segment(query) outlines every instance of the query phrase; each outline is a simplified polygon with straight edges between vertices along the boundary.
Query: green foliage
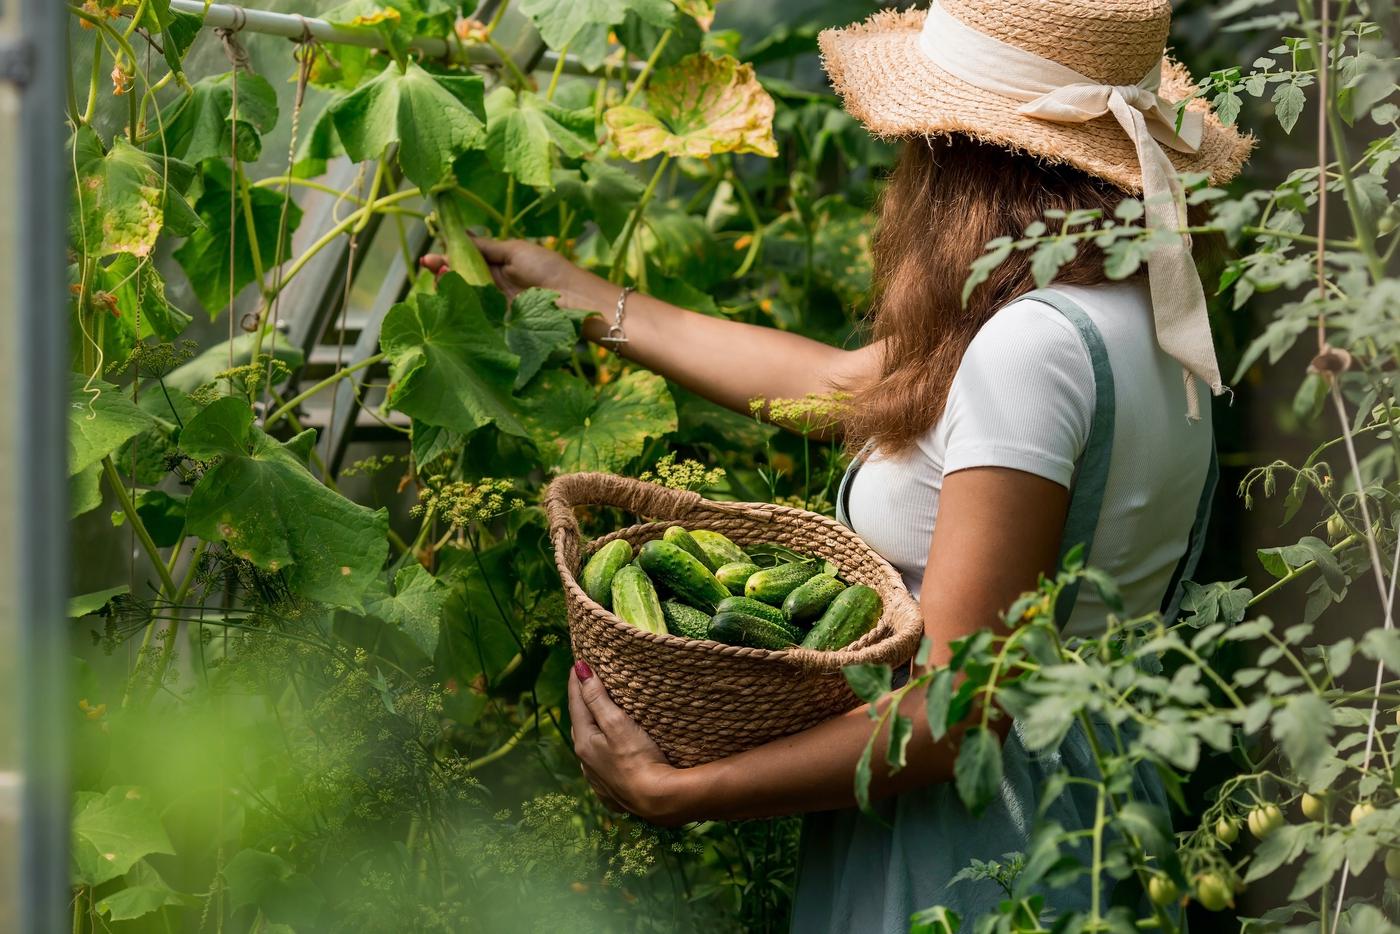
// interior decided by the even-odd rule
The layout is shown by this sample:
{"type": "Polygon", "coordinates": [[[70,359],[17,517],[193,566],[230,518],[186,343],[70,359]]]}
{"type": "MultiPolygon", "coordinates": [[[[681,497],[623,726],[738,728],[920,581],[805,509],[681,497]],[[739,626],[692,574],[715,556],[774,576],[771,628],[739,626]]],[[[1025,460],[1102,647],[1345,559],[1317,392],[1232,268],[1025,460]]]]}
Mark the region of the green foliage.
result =
{"type": "MultiPolygon", "coordinates": [[[[301,48],[313,88],[304,99],[279,84],[296,62],[259,74],[182,70],[198,25],[158,0],[140,6],[141,30],[104,4],[86,4],[75,81],[70,439],[73,508],[107,530],[102,557],[142,550],[141,563],[70,601],[81,664],[72,714],[79,843],[73,893],[79,930],[559,930],[744,930],[782,930],[793,883],[797,825],[791,819],[663,832],[608,814],[586,788],[571,755],[564,683],[572,663],[563,602],[540,502],[545,482],[562,470],[605,469],[723,498],[785,497],[825,509],[841,462],[834,449],[724,410],[580,341],[583,315],[554,292],[532,288],[503,303],[471,235],[532,238],[578,263],[705,312],[846,340],[870,275],[863,205],[874,197],[866,166],[889,158],[879,145],[861,142],[831,96],[803,94],[798,111],[771,99],[728,37],[703,34],[713,9],[705,0],[516,0],[504,23],[540,27],[546,43],[601,71],[585,78],[466,65],[501,51],[492,24],[457,18],[465,5],[433,0],[353,0],[317,14],[383,44],[384,51],[330,44],[301,48]],[[399,233],[423,220],[452,272],[414,277],[378,326],[379,353],[355,377],[356,406],[393,439],[338,470],[324,463],[308,401],[351,384],[272,326],[304,311],[287,304],[325,253],[355,238],[353,273],[371,277],[383,244],[411,270],[420,260],[399,233]],[[603,116],[624,104],[660,151],[700,156],[633,165],[603,116]],[[361,164],[326,218],[297,204],[338,156],[361,164]],[[453,37],[454,60],[428,60],[409,48],[415,36],[453,37]],[[809,132],[818,147],[798,168],[762,157],[805,147],[809,132]],[[652,68],[641,79],[616,67],[623,49],[652,68]],[[214,324],[195,323],[192,293],[214,324]],[[165,53],[140,56],[149,33],[165,53]]],[[[242,31],[260,67],[293,47],[242,31]]]]}
{"type": "Polygon", "coordinates": [[[301,453],[304,434],[280,443],[252,424],[253,414],[244,401],[229,396],[211,403],[183,429],[179,441],[185,454],[199,461],[217,462],[200,477],[189,497],[185,523],[191,534],[212,542],[223,541],[234,554],[269,572],[284,572],[289,587],[309,600],[358,610],[369,583],[374,580],[387,555],[387,514],[354,504],[320,483],[305,466],[301,453]]]}
{"type": "MultiPolygon", "coordinates": [[[[530,238],[587,267],[692,309],[846,344],[871,287],[868,214],[890,153],[825,96],[754,70],[814,49],[817,22],[797,24],[747,47],[733,34],[706,33],[713,6],[701,0],[515,0],[549,46],[601,71],[584,79],[462,65],[501,50],[493,29],[442,0],[353,0],[321,15],[386,46],[310,48],[308,113],[277,105],[277,77],[226,74],[184,75],[183,62],[199,24],[157,0],[139,5],[141,31],[99,3],[79,7],[96,59],[73,74],[70,470],[75,512],[112,502],[124,554],[134,540],[146,563],[71,600],[83,656],[74,708],[75,911],[79,930],[558,930],[785,929],[797,833],[793,821],[705,824],[672,834],[608,814],[587,791],[570,754],[564,687],[572,657],[540,492],[556,472],[605,469],[730,499],[763,499],[829,511],[843,458],[815,437],[831,424],[840,396],[760,401],[756,411],[795,434],[731,413],[578,341],[583,315],[541,289],[501,302],[471,233],[530,238]],[[300,423],[308,399],[282,395],[307,363],[271,326],[272,303],[334,241],[369,238],[373,220],[425,220],[453,272],[416,278],[381,323],[382,371],[367,369],[355,393],[398,439],[336,476],[300,423]],[[295,196],[342,153],[361,166],[326,230],[304,231],[295,196]],[[216,326],[185,342],[192,316],[163,256],[172,255],[216,326]],[[409,50],[413,37],[455,35],[457,59],[430,62],[409,50]],[[264,142],[295,123],[286,167],[264,142]],[[108,69],[120,109],[81,105],[105,96],[108,69]]],[[[1038,825],[1029,852],[970,867],[954,882],[993,881],[1006,896],[993,915],[969,919],[931,905],[912,918],[913,931],[1175,928],[1179,914],[1129,908],[1154,878],[1198,901],[1289,872],[1287,901],[1247,929],[1386,930],[1397,906],[1393,884],[1379,906],[1357,902],[1354,880],[1335,926],[1337,885],[1400,849],[1391,717],[1371,718],[1372,694],[1340,683],[1348,671],[1380,672],[1384,709],[1397,695],[1400,643],[1389,629],[1338,639],[1313,626],[1356,591],[1399,541],[1392,261],[1400,212],[1388,187],[1400,154],[1394,50],[1365,3],[1332,28],[1328,163],[1255,188],[1186,177],[1196,237],[1220,234],[1236,250],[1219,279],[1222,312],[1271,295],[1278,311],[1238,358],[1241,377],[1280,360],[1322,320],[1331,347],[1285,409],[1293,427],[1343,411],[1359,457],[1341,437],[1322,441],[1301,464],[1269,463],[1245,477],[1245,504],[1283,493],[1283,519],[1316,516],[1316,528],[1259,552],[1264,585],[1188,582],[1182,620],[1111,617],[1102,639],[1063,642],[1049,610],[1064,586],[1095,586],[1111,607],[1117,592],[1104,574],[1075,564],[1010,609],[1004,632],[982,632],[954,646],[954,659],[893,691],[924,703],[918,719],[885,704],[853,781],[868,807],[878,757],[898,772],[918,731],[962,741],[953,784],[974,812],[989,803],[1002,776],[1001,731],[1013,715],[1031,752],[1051,754],[1073,729],[1108,722],[1088,863],[1062,827],[1038,825]],[[1304,792],[1327,793],[1330,817],[1285,822],[1248,854],[1214,832],[1267,802],[1287,810],[1304,792]],[[1177,822],[1132,790],[1137,767],[1156,769],[1180,804],[1190,774],[1226,769],[1200,810],[1177,822]],[[1087,877],[1115,880],[1123,898],[1084,917],[1053,917],[1054,888],[1087,877]],[[1303,619],[1274,622],[1259,605],[1283,587],[1307,590],[1303,619]],[[1319,285],[1314,227],[1320,173],[1335,208],[1319,285]]],[[[1214,14],[1229,30],[1282,33],[1250,67],[1219,67],[1197,89],[1223,119],[1303,137],[1319,89],[1316,21],[1244,0],[1214,14]]],[[[1086,241],[1101,249],[1110,279],[1139,276],[1151,248],[1141,203],[1129,197],[1112,214],[1050,214],[972,263],[967,295],[1013,254],[1025,254],[1038,282],[1050,282],[1086,241]]],[[[863,699],[890,695],[889,670],[863,667],[847,676],[863,699]]],[[[310,387],[310,396],[347,385],[343,369],[310,387]]],[[[582,514],[588,530],[618,527],[617,515],[582,514]]]]}

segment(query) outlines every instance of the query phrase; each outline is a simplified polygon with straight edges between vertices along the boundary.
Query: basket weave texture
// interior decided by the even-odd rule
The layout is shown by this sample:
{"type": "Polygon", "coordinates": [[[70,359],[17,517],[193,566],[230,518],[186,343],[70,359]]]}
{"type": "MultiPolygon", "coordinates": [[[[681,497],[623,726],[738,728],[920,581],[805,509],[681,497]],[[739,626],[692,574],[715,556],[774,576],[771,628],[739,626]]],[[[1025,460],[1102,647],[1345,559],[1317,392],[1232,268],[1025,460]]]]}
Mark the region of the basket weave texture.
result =
{"type": "Polygon", "coordinates": [[[816,513],[770,504],[713,502],[689,493],[600,472],[564,475],[551,482],[545,500],[555,558],[564,588],[573,650],[601,678],[613,701],[646,730],[673,764],[684,768],[729,755],[805,729],[850,709],[858,703],[841,673],[842,666],[861,663],[904,664],[915,654],[922,634],[921,614],[897,572],[847,527],[816,513]],[[721,532],[741,546],[769,541],[837,563],[844,580],[873,587],[883,599],[883,616],[869,633],[845,649],[825,652],[798,648],[773,651],[647,632],[629,625],[587,597],[575,577],[587,556],[606,542],[622,537],[636,549],[674,524],[721,532]],[[584,506],[611,506],[653,521],[627,527],[583,545],[575,510],[584,506]]]}

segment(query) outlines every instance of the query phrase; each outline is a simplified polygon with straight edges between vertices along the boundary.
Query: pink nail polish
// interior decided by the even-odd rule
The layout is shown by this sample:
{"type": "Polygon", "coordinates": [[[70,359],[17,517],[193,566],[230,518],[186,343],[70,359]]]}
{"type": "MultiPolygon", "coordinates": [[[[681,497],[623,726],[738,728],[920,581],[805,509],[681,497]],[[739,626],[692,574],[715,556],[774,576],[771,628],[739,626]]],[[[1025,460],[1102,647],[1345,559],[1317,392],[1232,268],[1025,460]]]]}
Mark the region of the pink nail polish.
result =
{"type": "Polygon", "coordinates": [[[593,676],[593,672],[586,662],[579,660],[574,664],[574,670],[580,682],[586,681],[593,676]]]}

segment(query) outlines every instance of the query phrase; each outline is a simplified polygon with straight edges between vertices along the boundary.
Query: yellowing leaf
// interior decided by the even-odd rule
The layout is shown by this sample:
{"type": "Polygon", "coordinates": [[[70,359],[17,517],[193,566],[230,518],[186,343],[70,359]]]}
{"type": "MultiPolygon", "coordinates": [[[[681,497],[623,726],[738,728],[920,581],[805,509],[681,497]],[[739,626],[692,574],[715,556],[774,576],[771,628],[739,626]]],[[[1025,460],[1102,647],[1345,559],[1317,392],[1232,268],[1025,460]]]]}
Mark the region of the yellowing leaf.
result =
{"type": "Polygon", "coordinates": [[[398,23],[401,19],[400,11],[390,8],[382,8],[368,14],[356,16],[349,22],[351,26],[372,26],[387,22],[398,23]]]}
{"type": "Polygon", "coordinates": [[[769,157],[778,155],[772,131],[775,103],[759,83],[752,67],[727,56],[718,58],[702,53],[689,55],[672,66],[657,72],[647,87],[648,110],[630,106],[612,107],[604,117],[609,133],[622,156],[632,161],[643,161],[660,154],[704,158],[724,152],[753,153],[769,157]]]}
{"type": "Polygon", "coordinates": [[[715,0],[673,0],[674,4],[682,13],[695,19],[703,30],[708,31],[712,25],[715,15],[715,0]]]}

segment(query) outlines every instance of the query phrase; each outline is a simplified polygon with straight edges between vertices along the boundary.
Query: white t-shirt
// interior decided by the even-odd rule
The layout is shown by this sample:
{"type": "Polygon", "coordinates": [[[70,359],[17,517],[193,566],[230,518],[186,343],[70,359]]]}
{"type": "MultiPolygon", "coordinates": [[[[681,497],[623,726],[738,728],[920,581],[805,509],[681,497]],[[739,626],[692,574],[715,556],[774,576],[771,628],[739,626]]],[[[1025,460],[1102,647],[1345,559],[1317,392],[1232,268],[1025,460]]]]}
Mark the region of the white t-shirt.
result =
{"type": "MultiPolygon", "coordinates": [[[[944,476],[967,468],[993,466],[1022,470],[1070,487],[1088,436],[1095,403],[1093,374],[1087,348],[1073,324],[1049,304],[1022,298],[993,315],[972,341],[955,376],[943,417],[910,451],[896,459],[870,455],[850,483],[846,522],[900,572],[916,599],[921,591],[944,476]]],[[[1187,544],[1208,469],[1212,435],[1209,405],[1203,405],[1200,421],[1188,421],[1181,366],[1160,349],[1155,337],[1148,286],[1145,281],[1053,288],[1078,304],[1101,332],[1113,373],[1116,398],[1115,429],[1105,495],[1089,562],[1117,579],[1129,615],[1157,610],[1187,544]]],[[[1092,587],[1082,587],[1065,632],[1076,636],[1100,632],[1107,612],[1092,587]]],[[[1209,390],[1198,384],[1203,403],[1209,390]]]]}

